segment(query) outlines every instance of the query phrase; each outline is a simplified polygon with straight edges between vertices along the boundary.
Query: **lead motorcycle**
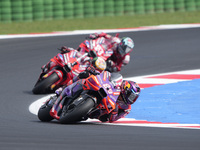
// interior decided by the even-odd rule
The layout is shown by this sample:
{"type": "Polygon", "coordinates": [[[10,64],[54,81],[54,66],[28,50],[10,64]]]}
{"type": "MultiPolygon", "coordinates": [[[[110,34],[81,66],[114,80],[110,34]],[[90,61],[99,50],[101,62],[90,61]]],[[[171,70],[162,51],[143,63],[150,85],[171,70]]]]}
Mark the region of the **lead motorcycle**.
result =
{"type": "Polygon", "coordinates": [[[113,52],[112,48],[115,44],[114,45],[113,41],[118,42],[116,41],[120,42],[120,39],[118,38],[119,34],[117,33],[112,39],[108,39],[104,37],[99,37],[95,39],[87,39],[79,45],[78,51],[80,51],[82,53],[88,53],[94,57],[100,57],[104,59],[106,62],[110,56],[111,58],[111,54],[112,56],[114,52],[113,52]]]}
{"type": "Polygon", "coordinates": [[[108,115],[111,111],[115,109],[115,103],[117,99],[120,94],[121,89],[120,91],[119,85],[121,85],[122,79],[122,75],[118,73],[111,73],[107,71],[104,71],[98,75],[92,75],[85,79],[83,79],[84,81],[83,91],[75,97],[71,98],[67,97],[68,96],[61,98],[63,99],[59,99],[58,100],[56,96],[54,96],[48,99],[40,108],[38,112],[38,117],[41,121],[46,122],[48,122],[54,119],[56,119],[61,123],[65,124],[70,123],[75,123],[80,121],[85,120],[89,117],[91,118],[94,114],[100,110],[106,111],[108,115]]]}
{"type": "Polygon", "coordinates": [[[86,65],[82,65],[80,60],[88,55],[87,53],[84,54],[80,57],[79,58],[75,57],[77,51],[71,51],[63,54],[59,53],[54,57],[50,60],[55,63],[57,65],[47,72],[44,73],[42,70],[42,72],[39,77],[39,78],[33,88],[32,91],[34,94],[41,94],[50,93],[54,92],[57,88],[61,87],[66,84],[81,72],[85,70],[88,66],[86,65]]]}

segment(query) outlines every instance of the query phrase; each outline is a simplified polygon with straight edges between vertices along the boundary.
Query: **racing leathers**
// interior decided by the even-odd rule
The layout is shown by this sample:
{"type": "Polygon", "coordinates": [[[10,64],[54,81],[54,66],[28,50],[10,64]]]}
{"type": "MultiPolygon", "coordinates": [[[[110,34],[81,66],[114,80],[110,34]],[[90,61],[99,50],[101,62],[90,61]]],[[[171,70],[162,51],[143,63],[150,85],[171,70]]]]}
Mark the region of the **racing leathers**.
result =
{"type": "Polygon", "coordinates": [[[115,109],[113,110],[112,110],[108,115],[106,110],[102,110],[100,109],[92,114],[90,116],[91,119],[98,119],[102,122],[107,122],[107,121],[111,123],[118,120],[119,119],[124,117],[129,114],[129,113],[131,110],[131,105],[125,103],[121,98],[121,96],[119,96],[117,100],[115,105],[115,109]]]}

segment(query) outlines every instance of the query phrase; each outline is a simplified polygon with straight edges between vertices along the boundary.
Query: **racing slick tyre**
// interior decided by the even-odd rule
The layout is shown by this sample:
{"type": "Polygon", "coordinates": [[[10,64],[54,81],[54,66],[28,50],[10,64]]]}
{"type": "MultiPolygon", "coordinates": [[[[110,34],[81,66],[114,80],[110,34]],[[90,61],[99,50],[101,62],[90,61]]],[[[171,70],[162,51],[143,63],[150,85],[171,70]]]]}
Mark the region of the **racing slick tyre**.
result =
{"type": "Polygon", "coordinates": [[[51,90],[50,86],[54,83],[59,80],[59,77],[55,72],[53,73],[48,77],[42,80],[37,83],[36,84],[32,90],[33,93],[36,94],[42,94],[51,93],[55,91],[53,90],[51,90]]]}
{"type": "Polygon", "coordinates": [[[43,121],[44,122],[48,122],[54,119],[51,115],[50,117],[50,111],[52,107],[53,106],[50,106],[45,104],[41,106],[38,112],[38,116],[39,120],[43,121]]]}
{"type": "Polygon", "coordinates": [[[90,110],[94,107],[95,103],[93,99],[92,98],[88,98],[84,100],[77,104],[77,102],[75,102],[80,100],[80,98],[77,98],[73,103],[69,105],[67,110],[63,110],[62,115],[61,113],[60,120],[59,118],[60,123],[65,124],[75,123],[80,121],[84,119],[90,110]]]}

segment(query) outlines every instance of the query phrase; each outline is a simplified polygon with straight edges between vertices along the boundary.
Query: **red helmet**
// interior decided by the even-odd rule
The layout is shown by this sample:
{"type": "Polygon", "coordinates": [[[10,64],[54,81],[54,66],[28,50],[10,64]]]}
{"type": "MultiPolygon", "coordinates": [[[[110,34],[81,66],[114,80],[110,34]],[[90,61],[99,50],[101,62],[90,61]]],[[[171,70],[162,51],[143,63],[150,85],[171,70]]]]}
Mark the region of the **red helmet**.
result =
{"type": "Polygon", "coordinates": [[[140,88],[136,82],[131,81],[123,80],[121,87],[121,95],[123,99],[126,104],[132,104],[136,101],[139,96],[140,90],[140,88]]]}

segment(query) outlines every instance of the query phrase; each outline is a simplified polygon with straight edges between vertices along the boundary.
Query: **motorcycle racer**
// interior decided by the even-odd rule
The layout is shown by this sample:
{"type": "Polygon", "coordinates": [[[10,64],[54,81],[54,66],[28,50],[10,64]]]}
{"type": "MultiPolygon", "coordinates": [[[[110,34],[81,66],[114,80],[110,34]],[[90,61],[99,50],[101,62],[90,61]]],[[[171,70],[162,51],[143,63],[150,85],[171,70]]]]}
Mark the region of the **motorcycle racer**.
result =
{"type": "MultiPolygon", "coordinates": [[[[106,70],[112,72],[116,72],[121,71],[121,68],[126,65],[130,62],[130,53],[133,49],[134,48],[134,44],[133,40],[129,37],[120,38],[117,36],[112,36],[103,32],[99,33],[90,34],[89,37],[90,40],[98,40],[98,42],[94,42],[97,44],[96,47],[98,50],[99,44],[105,49],[105,53],[103,53],[99,52],[101,56],[98,56],[104,58],[107,64],[107,66],[106,70]]],[[[77,51],[81,52],[77,54],[77,57],[79,57],[84,53],[89,53],[89,56],[92,60],[93,58],[91,57],[96,57],[96,55],[94,51],[90,51],[87,49],[90,49],[88,45],[90,42],[89,40],[85,40],[84,42],[80,44],[77,50],[77,51]]],[[[57,65],[54,62],[50,61],[47,64],[42,66],[42,70],[45,72],[43,73],[47,72],[57,65]]],[[[67,52],[75,50],[76,49],[64,46],[59,50],[61,50],[61,54],[67,53],[67,52]]],[[[90,46],[93,47],[93,44],[90,46]]]]}
{"type": "MultiPolygon", "coordinates": [[[[115,88],[117,88],[121,91],[119,96],[115,103],[115,109],[113,110],[109,113],[104,109],[99,109],[91,113],[88,117],[92,119],[98,119],[102,122],[108,122],[106,121],[113,122],[121,118],[126,116],[131,110],[131,105],[136,101],[139,96],[140,92],[140,87],[135,82],[126,80],[122,80],[122,76],[121,75],[116,78],[116,79],[112,81],[115,86],[115,88]]],[[[58,97],[56,98],[60,100],[56,100],[59,101],[64,97],[67,96],[67,98],[72,99],[79,96],[80,93],[84,90],[84,86],[85,78],[87,78],[88,75],[93,74],[95,75],[100,74],[94,70],[90,68],[90,70],[86,70],[85,73],[81,74],[80,73],[79,79],[70,85],[64,88],[62,91],[58,90],[56,92],[58,97]]],[[[114,75],[116,74],[107,74],[110,76],[114,75]]],[[[85,118],[84,120],[88,119],[89,118],[85,118]]]]}
{"type": "Polygon", "coordinates": [[[131,109],[131,105],[136,101],[139,96],[140,92],[140,88],[137,84],[136,82],[124,80],[123,81],[120,87],[121,88],[121,92],[119,97],[118,98],[116,102],[116,106],[115,109],[108,114],[103,114],[105,113],[101,112],[99,117],[97,117],[100,121],[105,122],[107,121],[112,122],[117,121],[119,119],[124,117],[130,113],[131,109]]]}
{"type": "Polygon", "coordinates": [[[99,33],[90,34],[88,39],[94,40],[98,40],[100,41],[96,41],[92,44],[91,45],[91,41],[87,40],[80,44],[78,49],[76,50],[83,52],[88,52],[85,47],[89,47],[88,45],[93,48],[93,47],[97,47],[98,50],[96,51],[101,51],[98,44],[100,44],[102,48],[103,48],[107,51],[103,54],[100,54],[106,59],[107,65],[107,70],[111,72],[116,72],[120,71],[123,66],[127,65],[130,61],[130,53],[133,49],[134,48],[134,44],[133,40],[129,37],[120,38],[117,36],[114,37],[110,35],[103,32],[99,33]],[[98,45],[95,45],[96,44],[98,45]]]}
{"type": "Polygon", "coordinates": [[[104,59],[100,57],[94,57],[96,58],[90,57],[89,57],[87,52],[83,54],[72,48],[65,47],[61,47],[61,53],[58,53],[57,55],[50,59],[50,60],[47,64],[42,66],[42,70],[38,79],[32,91],[35,94],[39,94],[56,92],[54,91],[59,88],[67,85],[73,78],[77,76],[82,72],[87,69],[88,66],[92,65],[96,70],[100,71],[105,70],[106,66],[106,63],[104,59]]]}

